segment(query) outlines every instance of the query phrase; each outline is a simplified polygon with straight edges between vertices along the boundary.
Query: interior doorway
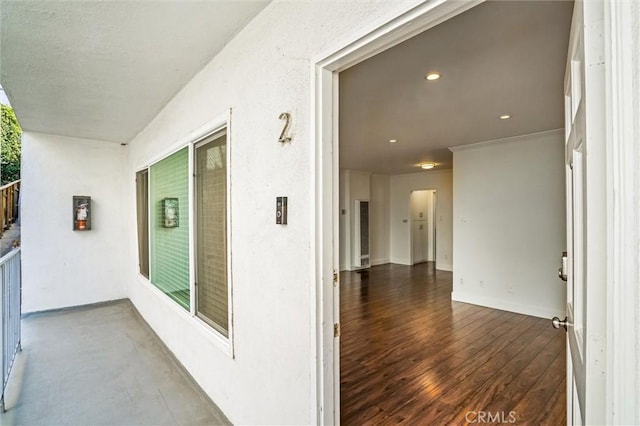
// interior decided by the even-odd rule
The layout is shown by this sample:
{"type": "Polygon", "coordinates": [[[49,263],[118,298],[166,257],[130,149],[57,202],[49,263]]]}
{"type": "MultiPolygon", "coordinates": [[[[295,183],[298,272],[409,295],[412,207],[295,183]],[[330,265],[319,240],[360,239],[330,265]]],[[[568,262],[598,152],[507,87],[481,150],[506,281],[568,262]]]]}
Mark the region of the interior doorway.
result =
{"type": "Polygon", "coordinates": [[[411,239],[411,260],[413,265],[425,262],[431,262],[435,267],[436,239],[436,190],[417,190],[411,192],[410,198],[411,226],[410,241],[411,239]]]}
{"type": "MultiPolygon", "coordinates": [[[[322,377],[318,388],[324,417],[318,421],[328,423],[338,423],[340,419],[340,368],[340,304],[341,300],[339,279],[333,265],[338,265],[339,253],[336,238],[321,232],[326,223],[333,226],[334,236],[338,234],[337,186],[338,164],[345,153],[344,137],[340,133],[337,119],[327,121],[326,117],[336,117],[339,103],[342,112],[342,82],[338,93],[338,73],[385,49],[464,12],[481,2],[462,4],[455,2],[445,2],[437,6],[422,6],[413,8],[362,38],[358,39],[341,50],[316,63],[316,97],[323,100],[318,104],[316,134],[319,145],[316,153],[319,157],[318,194],[320,204],[334,206],[323,210],[318,222],[319,278],[323,303],[319,304],[322,325],[319,336],[319,357],[327,364],[319,363],[322,377]],[[334,144],[340,138],[340,151],[334,144]],[[332,282],[322,278],[330,276],[334,277],[332,282]],[[333,262],[322,261],[333,257],[333,262]],[[330,368],[321,368],[324,364],[330,368]]],[[[359,150],[361,156],[377,153],[383,157],[376,162],[380,165],[392,165],[394,159],[371,147],[364,148],[359,150]]],[[[393,136],[379,131],[377,137],[368,139],[373,143],[381,136],[389,145],[398,142],[393,136]]],[[[364,282],[359,289],[363,298],[371,294],[371,282],[364,282]]],[[[412,173],[413,167],[429,165],[423,163],[426,159],[417,159],[417,163],[407,165],[408,169],[396,173],[412,173]]],[[[395,222],[392,217],[392,226],[409,228],[409,217],[395,222]]],[[[472,135],[475,140],[490,140],[488,136],[481,137],[476,127],[472,135]]],[[[401,121],[391,117],[380,117],[375,123],[401,121]]],[[[405,258],[408,266],[413,263],[413,255],[405,258]]],[[[350,167],[349,170],[368,170],[361,167],[350,167]]],[[[370,104],[382,104],[373,99],[369,99],[370,104]]],[[[456,99],[458,107],[467,104],[456,99]]],[[[438,190],[438,202],[442,194],[438,190]]],[[[412,252],[412,244],[407,251],[412,252]]]]}

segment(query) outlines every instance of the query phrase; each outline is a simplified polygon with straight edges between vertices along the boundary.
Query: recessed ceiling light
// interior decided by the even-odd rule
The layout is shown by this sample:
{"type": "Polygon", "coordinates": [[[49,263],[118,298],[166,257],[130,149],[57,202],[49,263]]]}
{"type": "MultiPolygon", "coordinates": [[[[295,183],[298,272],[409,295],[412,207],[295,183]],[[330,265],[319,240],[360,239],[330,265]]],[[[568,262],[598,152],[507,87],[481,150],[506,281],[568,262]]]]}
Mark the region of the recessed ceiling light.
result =
{"type": "Polygon", "coordinates": [[[511,118],[511,116],[507,114],[503,114],[505,115],[501,115],[499,118],[502,120],[506,120],[511,118]]]}
{"type": "Polygon", "coordinates": [[[435,167],[435,163],[423,163],[419,166],[423,169],[433,169],[435,167]]]}
{"type": "Polygon", "coordinates": [[[395,139],[391,139],[390,138],[389,143],[395,143],[398,141],[395,139]]]}
{"type": "Polygon", "coordinates": [[[440,74],[436,72],[430,72],[432,73],[428,73],[425,78],[430,81],[432,81],[436,80],[440,78],[440,74]]]}

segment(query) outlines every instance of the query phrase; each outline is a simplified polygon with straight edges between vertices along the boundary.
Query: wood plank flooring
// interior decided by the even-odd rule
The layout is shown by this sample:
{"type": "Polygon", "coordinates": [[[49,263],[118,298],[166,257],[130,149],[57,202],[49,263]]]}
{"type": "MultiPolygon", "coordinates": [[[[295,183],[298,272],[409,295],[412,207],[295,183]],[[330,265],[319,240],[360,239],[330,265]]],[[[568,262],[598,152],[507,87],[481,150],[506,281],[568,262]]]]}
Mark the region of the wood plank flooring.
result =
{"type": "Polygon", "coordinates": [[[564,425],[566,421],[565,350],[565,334],[552,328],[548,320],[451,301],[452,273],[434,270],[433,263],[428,262],[411,267],[399,265],[381,265],[364,272],[341,272],[341,420],[344,425],[374,425],[397,424],[415,425],[488,423],[489,415],[498,423],[533,424],[564,425]],[[485,416],[481,422],[477,415],[485,416]]]}

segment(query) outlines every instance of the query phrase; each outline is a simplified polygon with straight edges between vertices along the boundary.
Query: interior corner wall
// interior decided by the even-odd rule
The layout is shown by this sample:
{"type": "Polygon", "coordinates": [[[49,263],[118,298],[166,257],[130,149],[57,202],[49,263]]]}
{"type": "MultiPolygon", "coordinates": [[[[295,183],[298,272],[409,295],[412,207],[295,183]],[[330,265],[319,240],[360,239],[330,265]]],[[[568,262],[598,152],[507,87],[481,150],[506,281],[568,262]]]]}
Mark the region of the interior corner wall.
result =
{"type": "Polygon", "coordinates": [[[340,271],[351,270],[351,237],[350,239],[351,231],[350,210],[350,170],[340,170],[339,173],[339,255],[339,265],[340,271]]]}
{"type": "Polygon", "coordinates": [[[348,170],[340,170],[339,195],[339,208],[340,270],[353,270],[353,247],[352,242],[355,237],[353,234],[354,224],[353,214],[354,200],[369,201],[370,228],[370,262],[372,266],[389,263],[389,176],[360,171],[348,170]]]}
{"type": "Polygon", "coordinates": [[[128,251],[125,242],[126,217],[123,207],[125,148],[116,143],[70,138],[26,131],[22,137],[22,156],[20,201],[22,261],[23,312],[27,313],[126,298],[123,269],[128,251]],[[91,231],[73,231],[73,195],[91,196],[91,231]]]}
{"type": "Polygon", "coordinates": [[[315,58],[339,42],[408,8],[406,3],[388,2],[333,2],[329,8],[325,2],[271,2],[214,57],[158,114],[129,144],[129,161],[126,175],[130,254],[127,263],[127,293],[142,316],[202,388],[234,424],[316,424],[318,420],[317,346],[314,239],[316,201],[313,192],[316,168],[311,132],[313,80],[310,66],[315,58]],[[232,110],[229,136],[231,235],[228,245],[231,255],[230,275],[233,288],[233,356],[216,345],[211,330],[163,295],[137,272],[135,197],[134,172],[187,139],[196,130],[220,116],[232,110]],[[288,196],[288,225],[275,224],[275,201],[277,196],[288,196]],[[283,125],[277,116],[285,110],[291,113],[291,143],[283,144],[276,142],[283,125]]]}
{"type": "MultiPolygon", "coordinates": [[[[370,213],[373,208],[371,204],[371,172],[348,170],[341,170],[340,173],[339,197],[340,219],[339,234],[340,244],[340,266],[341,270],[353,270],[354,259],[353,258],[353,253],[355,245],[354,241],[355,237],[354,233],[355,226],[354,201],[369,201],[370,213]]],[[[373,235],[371,235],[370,244],[373,244],[373,235]]]]}
{"type": "Polygon", "coordinates": [[[371,237],[370,241],[371,265],[374,266],[389,263],[390,259],[389,253],[390,241],[390,218],[389,214],[390,204],[390,177],[386,175],[371,174],[370,203],[370,233],[371,237]]]}
{"type": "Polygon", "coordinates": [[[418,190],[436,190],[436,269],[451,271],[453,267],[453,174],[451,170],[436,170],[432,171],[390,176],[390,262],[400,264],[411,265],[411,248],[410,197],[412,192],[418,190]]]}
{"type": "Polygon", "coordinates": [[[561,254],[566,249],[564,152],[563,131],[559,130],[502,140],[497,143],[483,143],[454,151],[454,253],[456,264],[453,279],[453,300],[471,303],[546,318],[564,315],[566,285],[558,277],[557,272],[561,254]]]}
{"type": "Polygon", "coordinates": [[[355,201],[365,201],[369,202],[369,209],[371,212],[371,205],[370,200],[371,192],[371,172],[349,170],[350,180],[350,200],[348,200],[349,207],[347,211],[350,222],[350,243],[351,251],[349,255],[352,270],[356,269],[360,269],[360,266],[354,266],[361,264],[360,255],[360,234],[356,234],[361,227],[357,222],[360,212],[355,210],[355,201]]]}

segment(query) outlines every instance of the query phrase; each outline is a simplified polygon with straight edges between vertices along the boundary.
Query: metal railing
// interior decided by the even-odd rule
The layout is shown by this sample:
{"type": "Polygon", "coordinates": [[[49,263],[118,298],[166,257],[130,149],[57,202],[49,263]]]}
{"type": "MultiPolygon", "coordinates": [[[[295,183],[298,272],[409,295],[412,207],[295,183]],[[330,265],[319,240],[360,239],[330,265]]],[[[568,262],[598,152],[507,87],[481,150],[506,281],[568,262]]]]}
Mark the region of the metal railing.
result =
{"type": "Polygon", "coordinates": [[[0,315],[2,322],[2,391],[0,398],[0,407],[4,413],[5,410],[4,399],[6,387],[16,354],[21,348],[21,249],[17,248],[0,258],[0,274],[2,289],[0,309],[0,315]]]}

